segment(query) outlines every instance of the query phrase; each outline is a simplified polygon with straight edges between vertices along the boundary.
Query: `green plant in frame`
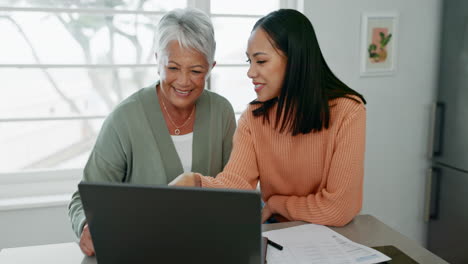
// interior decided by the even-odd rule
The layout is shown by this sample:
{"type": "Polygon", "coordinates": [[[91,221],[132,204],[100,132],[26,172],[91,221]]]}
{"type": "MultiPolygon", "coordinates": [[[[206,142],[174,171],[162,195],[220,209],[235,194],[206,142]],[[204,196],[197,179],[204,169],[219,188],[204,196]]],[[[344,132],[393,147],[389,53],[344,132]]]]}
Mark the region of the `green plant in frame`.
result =
{"type": "Polygon", "coordinates": [[[369,46],[368,50],[369,54],[369,58],[375,58],[379,56],[376,52],[377,48],[378,47],[374,44],[372,42],[369,46]]]}
{"type": "Polygon", "coordinates": [[[386,47],[387,45],[390,41],[392,37],[392,34],[390,33],[386,36],[384,32],[379,32],[380,39],[379,43],[379,47],[377,47],[377,45],[373,43],[370,44],[368,48],[369,57],[372,61],[376,63],[385,61],[387,57],[387,51],[386,47]]]}
{"type": "Polygon", "coordinates": [[[380,42],[381,48],[385,48],[386,46],[389,42],[392,36],[392,34],[391,33],[386,36],[385,35],[383,32],[379,32],[380,38],[381,38],[380,42]]]}

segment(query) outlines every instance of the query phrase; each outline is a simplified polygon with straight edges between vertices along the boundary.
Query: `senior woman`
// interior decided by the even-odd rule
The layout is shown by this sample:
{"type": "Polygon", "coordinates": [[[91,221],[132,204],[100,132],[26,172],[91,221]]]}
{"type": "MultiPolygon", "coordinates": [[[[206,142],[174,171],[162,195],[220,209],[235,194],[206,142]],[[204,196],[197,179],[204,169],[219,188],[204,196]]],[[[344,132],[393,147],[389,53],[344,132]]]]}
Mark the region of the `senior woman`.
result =
{"type": "MultiPolygon", "coordinates": [[[[208,175],[215,175],[222,171],[229,158],[232,146],[232,138],[236,127],[236,123],[232,106],[225,98],[204,89],[206,80],[215,64],[214,58],[215,48],[214,31],[209,17],[202,12],[194,9],[176,9],[165,14],[160,21],[156,35],[158,70],[160,81],[149,87],[141,89],[120,103],[106,119],[84,170],[83,181],[92,182],[119,182],[154,185],[165,185],[183,172],[196,171],[208,175]]],[[[87,256],[94,255],[94,248],[86,221],[79,193],[75,192],[69,205],[69,214],[75,234],[80,238],[80,247],[87,256]]]]}

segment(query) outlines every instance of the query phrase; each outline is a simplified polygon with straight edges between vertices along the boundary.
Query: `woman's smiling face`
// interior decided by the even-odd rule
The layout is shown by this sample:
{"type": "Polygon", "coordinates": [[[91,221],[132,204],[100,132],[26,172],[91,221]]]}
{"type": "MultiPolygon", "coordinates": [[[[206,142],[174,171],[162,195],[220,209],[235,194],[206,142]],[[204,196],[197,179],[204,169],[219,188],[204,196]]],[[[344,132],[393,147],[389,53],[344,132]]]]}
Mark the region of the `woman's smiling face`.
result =
{"type": "Polygon", "coordinates": [[[184,109],[190,109],[194,106],[196,101],[203,91],[205,86],[205,80],[209,70],[209,66],[205,56],[200,52],[193,49],[182,48],[177,41],[171,41],[167,47],[164,56],[167,56],[161,60],[165,64],[160,66],[161,87],[161,91],[168,102],[169,101],[175,108],[184,109]]]}
{"type": "Polygon", "coordinates": [[[283,85],[287,62],[287,57],[278,49],[272,45],[273,41],[261,27],[260,27],[253,31],[249,39],[246,53],[250,66],[247,73],[248,77],[252,79],[255,91],[257,94],[257,100],[264,102],[279,96],[283,85]]]}

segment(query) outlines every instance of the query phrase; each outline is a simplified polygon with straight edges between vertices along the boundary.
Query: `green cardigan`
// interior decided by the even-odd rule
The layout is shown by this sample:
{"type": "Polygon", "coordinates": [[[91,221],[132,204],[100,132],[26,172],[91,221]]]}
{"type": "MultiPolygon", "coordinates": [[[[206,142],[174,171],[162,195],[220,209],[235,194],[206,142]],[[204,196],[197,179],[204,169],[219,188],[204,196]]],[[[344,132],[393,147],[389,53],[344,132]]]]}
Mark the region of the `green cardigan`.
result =
{"type": "MultiPolygon", "coordinates": [[[[90,182],[119,182],[154,185],[166,185],[183,172],[183,168],[164,120],[158,100],[155,85],[142,89],[132,95],[119,104],[105,120],[93,149],[84,170],[83,181],[90,182]]],[[[236,128],[236,123],[233,109],[230,103],[223,97],[212,92],[205,90],[196,102],[196,111],[193,135],[192,164],[192,171],[214,176],[221,172],[229,159],[231,151],[233,134],[236,128]]],[[[73,195],[69,207],[69,214],[75,234],[80,237],[84,225],[86,221],[79,193],[77,190],[73,195]]]]}

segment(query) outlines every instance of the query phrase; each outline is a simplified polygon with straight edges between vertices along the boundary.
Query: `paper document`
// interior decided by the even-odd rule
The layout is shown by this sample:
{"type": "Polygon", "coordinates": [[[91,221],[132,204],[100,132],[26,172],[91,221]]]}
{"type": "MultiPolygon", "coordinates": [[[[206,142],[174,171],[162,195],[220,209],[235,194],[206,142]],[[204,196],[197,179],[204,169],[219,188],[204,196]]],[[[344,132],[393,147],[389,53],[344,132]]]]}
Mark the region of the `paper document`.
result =
{"type": "Polygon", "coordinates": [[[321,225],[309,224],[294,227],[264,232],[263,236],[267,237],[271,240],[283,246],[283,250],[281,251],[269,246],[267,252],[267,264],[285,263],[338,264],[372,264],[390,260],[390,258],[379,252],[373,249],[351,241],[327,227],[321,225]]]}
{"type": "MultiPolygon", "coordinates": [[[[337,243],[339,243],[346,253],[352,257],[355,263],[364,264],[372,264],[387,261],[392,259],[376,250],[354,242],[341,235],[337,233],[333,237],[337,243]]],[[[333,232],[333,230],[329,230],[333,232]]]]}

